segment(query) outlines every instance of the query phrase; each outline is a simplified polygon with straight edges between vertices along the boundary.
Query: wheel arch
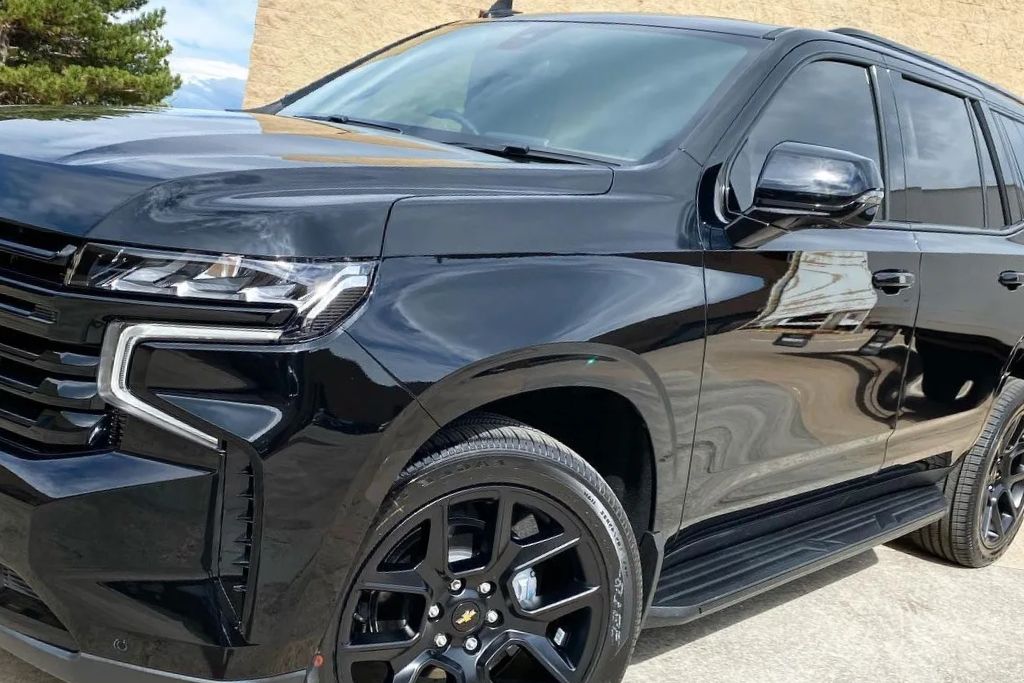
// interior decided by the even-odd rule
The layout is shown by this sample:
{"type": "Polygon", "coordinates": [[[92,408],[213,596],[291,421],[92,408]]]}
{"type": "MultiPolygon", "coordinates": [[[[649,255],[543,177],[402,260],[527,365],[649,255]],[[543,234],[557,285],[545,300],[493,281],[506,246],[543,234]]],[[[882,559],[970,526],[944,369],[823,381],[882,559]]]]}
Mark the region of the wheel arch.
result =
{"type": "MultiPolygon", "coordinates": [[[[639,531],[658,531],[666,526],[678,523],[679,510],[661,510],[658,504],[660,483],[673,480],[677,465],[674,461],[677,437],[668,394],[654,370],[637,354],[615,347],[590,343],[559,343],[504,353],[472,364],[435,383],[418,396],[418,406],[433,420],[431,425],[417,425],[415,438],[421,444],[412,455],[404,458],[385,457],[377,478],[380,482],[393,482],[405,467],[422,455],[420,449],[443,427],[474,412],[491,412],[522,421],[565,442],[605,476],[613,462],[600,460],[575,431],[583,426],[578,418],[592,408],[613,419],[634,416],[629,426],[643,429],[635,438],[646,441],[643,466],[651,475],[646,524],[639,531]],[[559,428],[558,417],[570,417],[559,428]],[[558,413],[546,417],[544,411],[558,413]]],[[[634,509],[630,519],[634,521],[639,513],[634,509]]],[[[411,422],[400,417],[399,422],[411,422]]]]}

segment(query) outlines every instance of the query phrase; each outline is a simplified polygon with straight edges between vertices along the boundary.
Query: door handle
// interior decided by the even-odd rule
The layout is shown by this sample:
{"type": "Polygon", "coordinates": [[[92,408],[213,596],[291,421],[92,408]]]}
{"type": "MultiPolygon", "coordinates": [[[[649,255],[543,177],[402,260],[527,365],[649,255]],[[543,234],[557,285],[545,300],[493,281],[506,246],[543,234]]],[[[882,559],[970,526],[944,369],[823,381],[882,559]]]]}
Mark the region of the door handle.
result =
{"type": "Polygon", "coordinates": [[[873,278],[873,284],[875,288],[880,290],[887,294],[896,294],[903,290],[913,287],[916,281],[915,275],[910,272],[898,270],[884,270],[874,273],[873,278]]]}
{"type": "Polygon", "coordinates": [[[1013,292],[1024,285],[1024,272],[1016,271],[1005,271],[999,275],[999,283],[1013,292]]]}

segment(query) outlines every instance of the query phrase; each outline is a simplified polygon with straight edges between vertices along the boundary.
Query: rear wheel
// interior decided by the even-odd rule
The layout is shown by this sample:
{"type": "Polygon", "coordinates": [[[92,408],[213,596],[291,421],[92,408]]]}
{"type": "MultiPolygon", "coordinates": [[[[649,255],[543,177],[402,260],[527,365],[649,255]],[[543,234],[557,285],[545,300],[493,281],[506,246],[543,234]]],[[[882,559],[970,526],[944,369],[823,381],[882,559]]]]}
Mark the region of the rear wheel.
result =
{"type": "Polygon", "coordinates": [[[946,493],[950,508],[947,517],[918,532],[916,538],[920,545],[934,554],[967,567],[981,567],[991,564],[1005,553],[1024,523],[1024,380],[1010,379],[999,396],[978,442],[953,470],[946,483],[946,493]]]}
{"type": "Polygon", "coordinates": [[[426,447],[429,454],[402,474],[376,528],[363,567],[344,607],[339,635],[337,666],[340,679],[357,683],[425,683],[429,681],[513,683],[565,683],[621,680],[639,630],[641,599],[639,555],[622,506],[599,475],[570,449],[536,430],[500,417],[483,416],[461,421],[443,431],[426,447]]]}

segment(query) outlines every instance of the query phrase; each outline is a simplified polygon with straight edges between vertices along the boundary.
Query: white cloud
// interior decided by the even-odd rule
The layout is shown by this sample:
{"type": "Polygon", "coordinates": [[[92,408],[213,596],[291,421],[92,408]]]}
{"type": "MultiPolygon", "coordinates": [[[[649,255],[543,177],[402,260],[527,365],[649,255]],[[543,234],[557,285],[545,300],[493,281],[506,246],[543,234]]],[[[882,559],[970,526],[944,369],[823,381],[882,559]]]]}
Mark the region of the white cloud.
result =
{"type": "Polygon", "coordinates": [[[167,10],[167,22],[163,34],[172,42],[177,56],[225,61],[247,67],[254,29],[257,0],[152,0],[149,5],[154,8],[162,7],[167,10]]]}
{"type": "Polygon", "coordinates": [[[181,76],[184,85],[170,100],[173,105],[203,108],[219,109],[240,107],[246,81],[257,6],[257,0],[151,0],[149,8],[166,8],[167,23],[163,33],[175,48],[170,60],[172,70],[181,76]]]}
{"type": "Polygon", "coordinates": [[[170,59],[172,70],[180,75],[184,83],[192,83],[223,79],[234,79],[245,80],[248,75],[248,68],[242,65],[218,60],[206,59],[195,57],[182,57],[173,55],[170,59]]]}

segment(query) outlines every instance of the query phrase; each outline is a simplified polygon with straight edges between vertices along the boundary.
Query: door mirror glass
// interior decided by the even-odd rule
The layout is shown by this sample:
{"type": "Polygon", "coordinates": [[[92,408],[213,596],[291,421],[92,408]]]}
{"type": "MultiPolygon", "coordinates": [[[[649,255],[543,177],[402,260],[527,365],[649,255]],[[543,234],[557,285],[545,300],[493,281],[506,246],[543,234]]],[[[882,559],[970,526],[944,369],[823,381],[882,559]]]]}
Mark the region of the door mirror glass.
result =
{"type": "Polygon", "coordinates": [[[755,187],[753,206],[727,229],[736,246],[755,246],[781,233],[812,227],[865,227],[873,221],[884,198],[884,185],[878,165],[874,160],[853,153],[831,148],[794,142],[784,142],[771,149],[755,187]]]}

